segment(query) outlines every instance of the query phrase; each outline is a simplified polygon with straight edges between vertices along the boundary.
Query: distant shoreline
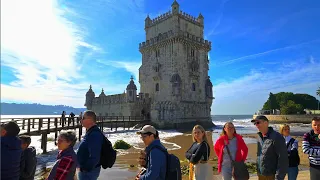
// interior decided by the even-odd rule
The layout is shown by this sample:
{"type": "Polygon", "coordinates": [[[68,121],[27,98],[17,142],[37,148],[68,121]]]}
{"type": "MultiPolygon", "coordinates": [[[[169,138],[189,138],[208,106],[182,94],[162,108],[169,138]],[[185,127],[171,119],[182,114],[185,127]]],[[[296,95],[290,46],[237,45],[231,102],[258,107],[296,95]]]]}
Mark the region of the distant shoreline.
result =
{"type": "MultiPolygon", "coordinates": [[[[311,123],[312,118],[316,116],[320,116],[320,115],[314,114],[302,114],[298,115],[263,115],[267,117],[270,123],[278,124],[281,123],[300,123],[307,124],[311,123]]],[[[254,118],[259,115],[253,115],[253,119],[254,118]]]]}

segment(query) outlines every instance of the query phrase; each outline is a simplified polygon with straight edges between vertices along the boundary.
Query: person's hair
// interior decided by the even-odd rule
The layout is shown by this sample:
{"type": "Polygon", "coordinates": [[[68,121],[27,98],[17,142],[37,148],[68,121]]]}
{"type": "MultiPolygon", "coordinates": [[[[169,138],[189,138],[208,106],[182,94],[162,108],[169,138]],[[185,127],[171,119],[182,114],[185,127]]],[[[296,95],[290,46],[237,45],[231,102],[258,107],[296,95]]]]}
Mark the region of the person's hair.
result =
{"type": "Polygon", "coordinates": [[[234,134],[236,134],[236,130],[234,124],[231,122],[226,122],[223,127],[222,130],[221,134],[219,135],[222,136],[227,135],[226,131],[224,129],[226,126],[230,124],[234,126],[234,134]]]}
{"type": "Polygon", "coordinates": [[[72,148],[75,144],[77,140],[77,139],[76,135],[74,131],[68,130],[70,131],[61,131],[59,135],[61,137],[66,140],[66,141],[71,143],[70,145],[72,148]]]}
{"type": "Polygon", "coordinates": [[[84,112],[83,116],[85,116],[90,117],[95,123],[96,121],[96,116],[95,112],[91,110],[88,110],[84,112]]]}
{"type": "Polygon", "coordinates": [[[3,125],[2,128],[4,128],[6,131],[6,135],[4,136],[17,136],[19,134],[20,130],[20,129],[16,122],[15,121],[11,121],[3,125]]]}
{"type": "Polygon", "coordinates": [[[312,121],[320,121],[320,117],[314,116],[316,117],[313,117],[312,121]]]}
{"type": "Polygon", "coordinates": [[[283,134],[284,127],[285,129],[286,127],[290,129],[290,126],[287,124],[281,124],[279,128],[279,132],[282,136],[283,134]]]}
{"type": "Polygon", "coordinates": [[[196,142],[196,140],[194,136],[194,133],[193,132],[196,130],[194,129],[199,129],[203,134],[203,139],[202,137],[203,141],[204,141],[208,143],[208,141],[205,130],[201,125],[196,125],[193,127],[192,134],[193,143],[194,142],[196,142]]]}
{"type": "Polygon", "coordinates": [[[20,135],[19,137],[23,144],[25,144],[30,145],[31,143],[31,137],[27,135],[20,135]]]}

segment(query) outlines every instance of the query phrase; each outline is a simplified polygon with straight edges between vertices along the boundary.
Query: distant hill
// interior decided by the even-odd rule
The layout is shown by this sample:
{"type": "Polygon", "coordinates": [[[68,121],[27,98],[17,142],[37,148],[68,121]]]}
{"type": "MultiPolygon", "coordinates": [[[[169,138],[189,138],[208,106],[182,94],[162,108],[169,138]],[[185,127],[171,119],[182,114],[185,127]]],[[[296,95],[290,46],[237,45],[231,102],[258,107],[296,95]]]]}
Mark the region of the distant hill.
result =
{"type": "Polygon", "coordinates": [[[75,108],[70,106],[60,105],[52,105],[32,104],[26,104],[6,103],[1,103],[1,115],[59,115],[63,112],[61,111],[66,111],[67,116],[71,112],[72,112],[77,115],[86,110],[86,108],[75,108]]]}

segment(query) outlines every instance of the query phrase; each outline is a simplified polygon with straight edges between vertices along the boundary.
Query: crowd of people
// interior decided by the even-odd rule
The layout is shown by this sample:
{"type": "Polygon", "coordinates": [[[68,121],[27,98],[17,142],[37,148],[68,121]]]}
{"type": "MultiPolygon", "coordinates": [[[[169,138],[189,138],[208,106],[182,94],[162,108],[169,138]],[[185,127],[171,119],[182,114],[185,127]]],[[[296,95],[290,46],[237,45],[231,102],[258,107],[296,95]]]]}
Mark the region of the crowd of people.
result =
{"type": "MultiPolygon", "coordinates": [[[[248,153],[248,148],[241,135],[237,134],[235,126],[232,122],[227,122],[223,127],[221,135],[216,141],[213,148],[210,147],[205,129],[199,125],[194,126],[192,130],[192,138],[193,142],[188,150],[186,151],[185,156],[189,163],[189,180],[214,180],[212,167],[208,163],[212,148],[218,158],[218,171],[225,180],[244,180],[249,179],[249,174],[244,162],[246,161],[248,153]]],[[[57,160],[51,170],[47,178],[49,180],[73,180],[76,176],[78,180],[94,180],[98,179],[101,168],[101,151],[103,148],[103,141],[105,137],[96,124],[96,114],[90,110],[83,113],[81,120],[83,127],[86,128],[86,133],[79,145],[77,152],[73,149],[77,139],[76,134],[72,131],[61,131],[57,140],[58,153],[57,160]]],[[[251,122],[258,128],[257,147],[257,161],[256,165],[258,178],[260,180],[283,180],[287,175],[289,180],[296,180],[299,172],[298,166],[300,163],[300,159],[298,151],[298,141],[290,136],[290,127],[287,123],[281,125],[278,132],[269,126],[269,122],[266,116],[257,116],[251,122]]],[[[35,148],[30,146],[31,142],[30,136],[24,135],[19,136],[20,128],[13,120],[1,125],[1,180],[33,180],[35,175],[37,161],[35,148]]],[[[135,180],[174,180],[181,179],[180,161],[176,156],[168,153],[167,149],[163,146],[159,137],[159,133],[152,125],[145,125],[141,130],[137,132],[145,146],[144,150],[140,152],[139,159],[139,163],[142,168],[136,176],[135,180]]],[[[313,180],[319,179],[320,175],[320,118],[316,117],[311,120],[312,130],[304,135],[302,143],[302,149],[303,153],[308,154],[310,163],[310,179],[313,180]]]]}

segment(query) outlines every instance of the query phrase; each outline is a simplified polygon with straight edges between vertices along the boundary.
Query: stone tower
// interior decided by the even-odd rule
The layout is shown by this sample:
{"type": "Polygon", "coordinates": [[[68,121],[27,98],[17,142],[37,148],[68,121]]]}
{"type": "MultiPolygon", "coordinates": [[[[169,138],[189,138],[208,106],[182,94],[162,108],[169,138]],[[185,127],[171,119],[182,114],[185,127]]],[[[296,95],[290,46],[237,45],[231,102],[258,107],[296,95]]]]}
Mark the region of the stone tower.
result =
{"type": "Polygon", "coordinates": [[[160,125],[177,124],[189,122],[199,121],[212,123],[210,116],[212,101],[212,84],[208,75],[209,65],[208,53],[211,49],[211,42],[203,39],[204,23],[204,18],[200,13],[197,18],[180,11],[180,6],[176,0],[172,4],[172,10],[151,20],[149,15],[145,20],[146,41],[139,44],[139,49],[142,55],[142,64],[139,70],[139,82],[141,86],[141,92],[149,94],[152,102],[151,107],[151,120],[160,125]]]}
{"type": "Polygon", "coordinates": [[[85,106],[86,106],[88,110],[92,110],[92,106],[94,98],[95,98],[95,94],[92,89],[92,88],[91,84],[88,91],[86,94],[86,99],[84,107],[85,106]]]}

